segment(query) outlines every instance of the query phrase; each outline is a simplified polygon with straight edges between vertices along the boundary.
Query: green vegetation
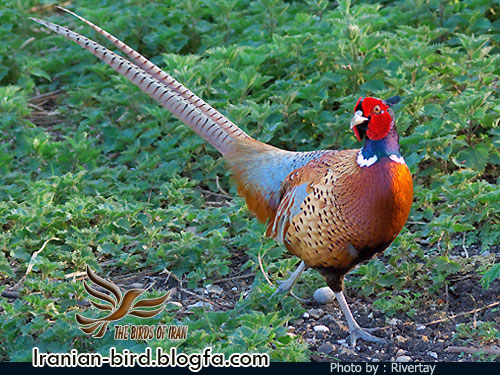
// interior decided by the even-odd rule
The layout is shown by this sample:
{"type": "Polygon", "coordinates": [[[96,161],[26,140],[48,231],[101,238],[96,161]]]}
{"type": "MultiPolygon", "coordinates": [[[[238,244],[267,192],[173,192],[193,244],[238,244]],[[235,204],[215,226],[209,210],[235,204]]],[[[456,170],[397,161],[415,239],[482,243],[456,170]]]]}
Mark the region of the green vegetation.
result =
{"type": "MultiPolygon", "coordinates": [[[[42,29],[28,18],[33,16],[56,22],[95,38],[95,33],[70,16],[57,13],[43,1],[0,0],[0,293],[8,291],[25,274],[33,253],[41,249],[19,292],[19,298],[0,297],[0,360],[30,361],[33,345],[44,351],[66,352],[71,349],[104,352],[111,346],[141,351],[147,346],[176,346],[188,353],[209,345],[219,352],[257,351],[270,353],[272,360],[292,361],[309,360],[308,343],[299,335],[288,335],[285,323],[300,316],[304,307],[291,297],[270,297],[273,291],[259,269],[259,256],[273,282],[295,268],[297,260],[264,235],[265,227],[252,217],[239,197],[217,152],[123,78],[74,43],[42,29]],[[256,275],[249,293],[222,312],[199,308],[177,320],[174,305],[151,324],[189,324],[187,342],[115,341],[110,333],[100,340],[84,336],[75,323],[74,314],[82,309],[76,303],[87,298],[82,282],[64,276],[84,270],[87,263],[104,278],[146,271],[155,277],[167,268],[191,290],[243,271],[256,275]],[[224,195],[225,190],[235,198],[219,199],[208,192],[224,195]],[[53,92],[49,101],[39,95],[53,92]]],[[[113,1],[72,0],[70,7],[144,54],[229,117],[245,131],[261,141],[292,150],[359,147],[348,126],[357,97],[367,95],[384,98],[398,94],[404,99],[396,108],[402,151],[414,177],[414,202],[407,226],[386,253],[388,261],[374,260],[359,267],[347,279],[348,290],[376,300],[372,308],[391,316],[404,311],[409,320],[448,291],[450,276],[467,272],[480,276],[482,287],[492,287],[500,276],[497,254],[500,248],[500,95],[500,7],[496,1],[347,1],[209,0],[165,1],[153,5],[149,0],[113,1]]],[[[456,337],[480,345],[499,338],[497,328],[487,322],[477,327],[459,326],[456,337]]],[[[315,271],[307,270],[296,289],[297,295],[309,296],[325,282],[315,271]]],[[[129,317],[120,323],[143,324],[140,319],[129,317]]]]}

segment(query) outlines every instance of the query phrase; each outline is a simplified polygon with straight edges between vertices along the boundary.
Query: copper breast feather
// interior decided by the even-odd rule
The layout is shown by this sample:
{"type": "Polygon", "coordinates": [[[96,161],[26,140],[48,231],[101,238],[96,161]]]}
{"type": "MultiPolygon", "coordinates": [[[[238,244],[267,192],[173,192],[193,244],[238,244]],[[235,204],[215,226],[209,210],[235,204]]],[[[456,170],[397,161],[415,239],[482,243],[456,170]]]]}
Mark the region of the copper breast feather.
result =
{"type": "Polygon", "coordinates": [[[402,228],[410,212],[413,193],[413,187],[411,175],[406,165],[384,158],[371,167],[360,167],[356,162],[358,150],[345,150],[328,152],[288,175],[283,185],[282,198],[275,217],[269,224],[267,234],[282,241],[289,251],[304,260],[307,265],[312,267],[319,266],[323,267],[350,268],[358,263],[358,259],[365,259],[389,246],[402,228]]]}

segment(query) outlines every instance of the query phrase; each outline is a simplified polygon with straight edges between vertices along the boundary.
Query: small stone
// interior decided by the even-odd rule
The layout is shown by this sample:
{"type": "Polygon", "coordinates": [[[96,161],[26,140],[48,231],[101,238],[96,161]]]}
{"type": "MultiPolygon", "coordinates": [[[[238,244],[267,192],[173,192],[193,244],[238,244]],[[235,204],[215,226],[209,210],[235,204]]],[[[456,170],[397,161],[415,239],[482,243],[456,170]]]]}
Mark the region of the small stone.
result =
{"type": "Polygon", "coordinates": [[[341,339],[336,341],[340,344],[346,344],[347,342],[347,340],[345,339],[341,339]]]}
{"type": "Polygon", "coordinates": [[[398,349],[397,353],[396,354],[397,357],[402,356],[406,353],[406,351],[402,349],[398,349]]]}
{"type": "Polygon", "coordinates": [[[320,304],[326,304],[332,302],[335,298],[333,291],[328,287],[318,288],[314,293],[313,296],[314,301],[320,304]]]}
{"type": "Polygon", "coordinates": [[[309,319],[310,317],[309,313],[305,312],[304,312],[302,316],[303,319],[309,319]]]}
{"type": "Polygon", "coordinates": [[[213,309],[213,306],[211,304],[204,302],[200,301],[193,304],[187,306],[188,311],[189,310],[193,308],[207,308],[211,310],[213,309]]]}
{"type": "Polygon", "coordinates": [[[223,293],[223,289],[220,286],[216,285],[210,285],[206,287],[206,290],[210,293],[214,294],[219,295],[223,293]]]}
{"type": "Polygon", "coordinates": [[[311,309],[309,310],[308,311],[309,315],[314,319],[317,320],[322,316],[324,315],[324,311],[320,309],[311,309]]]}
{"type": "Polygon", "coordinates": [[[435,359],[436,359],[438,358],[438,354],[435,352],[431,351],[430,350],[427,354],[435,359]]]}
{"type": "Polygon", "coordinates": [[[394,318],[393,318],[389,320],[388,323],[389,325],[393,325],[393,326],[397,325],[400,321],[398,319],[394,318]]]}
{"type": "Polygon", "coordinates": [[[417,324],[416,329],[418,331],[425,330],[426,326],[422,324],[417,324]]]}
{"type": "Polygon", "coordinates": [[[350,355],[355,356],[359,355],[353,349],[346,347],[342,347],[339,352],[339,354],[346,355],[350,355]]]}
{"type": "Polygon", "coordinates": [[[296,319],[294,323],[295,326],[299,326],[303,325],[304,321],[304,319],[300,318],[298,319],[296,319]]]}
{"type": "Polygon", "coordinates": [[[319,346],[317,350],[320,352],[327,354],[328,354],[332,353],[335,349],[335,346],[329,342],[325,342],[319,346]]]}
{"type": "Polygon", "coordinates": [[[409,362],[413,359],[411,357],[406,355],[401,355],[403,356],[400,356],[396,358],[396,362],[409,362]]]}
{"type": "Polygon", "coordinates": [[[373,319],[373,314],[371,311],[370,314],[366,317],[369,319],[373,319]]]}
{"type": "Polygon", "coordinates": [[[143,284],[139,283],[133,283],[128,286],[132,289],[141,289],[143,288],[143,284]]]}
{"type": "Polygon", "coordinates": [[[232,287],[231,289],[232,291],[236,291],[239,289],[236,287],[232,287]]]}
{"type": "Polygon", "coordinates": [[[380,359],[376,358],[374,358],[373,357],[372,362],[380,362],[380,359]]]}
{"type": "Polygon", "coordinates": [[[316,332],[324,333],[329,332],[329,328],[327,326],[321,325],[317,325],[313,327],[313,330],[316,332]]]}
{"type": "Polygon", "coordinates": [[[182,308],[183,306],[180,302],[174,301],[169,301],[169,304],[173,305],[179,308],[182,308]]]}

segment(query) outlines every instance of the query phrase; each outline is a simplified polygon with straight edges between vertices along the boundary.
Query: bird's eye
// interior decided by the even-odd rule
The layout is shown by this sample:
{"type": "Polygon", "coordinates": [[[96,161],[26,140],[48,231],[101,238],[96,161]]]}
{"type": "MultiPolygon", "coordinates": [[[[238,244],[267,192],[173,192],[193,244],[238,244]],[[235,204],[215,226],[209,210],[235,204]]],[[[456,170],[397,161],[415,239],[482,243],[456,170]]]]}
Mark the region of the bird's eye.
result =
{"type": "Polygon", "coordinates": [[[377,105],[373,108],[373,112],[376,114],[379,114],[381,111],[381,109],[379,105],[377,105]]]}

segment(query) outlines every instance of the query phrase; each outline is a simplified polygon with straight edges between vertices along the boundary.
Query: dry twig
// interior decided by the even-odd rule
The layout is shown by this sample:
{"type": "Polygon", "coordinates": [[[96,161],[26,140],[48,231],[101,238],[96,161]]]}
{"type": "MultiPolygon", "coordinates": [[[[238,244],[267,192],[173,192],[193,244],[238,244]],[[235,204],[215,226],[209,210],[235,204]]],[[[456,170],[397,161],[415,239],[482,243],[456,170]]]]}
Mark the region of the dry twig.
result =
{"type": "Polygon", "coordinates": [[[261,258],[260,253],[258,255],[258,260],[260,269],[263,275],[270,286],[274,286],[267,275],[266,271],[264,269],[261,258]]]}
{"type": "Polygon", "coordinates": [[[29,263],[26,271],[22,278],[11,288],[10,287],[11,290],[16,289],[23,283],[27,276],[31,271],[35,263],[35,260],[39,253],[41,253],[45,248],[50,241],[61,241],[60,239],[56,237],[52,237],[44,242],[41,248],[33,253],[29,263]]]}
{"type": "MultiPolygon", "coordinates": [[[[420,325],[427,326],[431,325],[448,321],[454,319],[458,317],[476,313],[480,311],[500,305],[500,301],[496,302],[494,302],[485,306],[468,311],[459,313],[445,318],[435,320],[430,322],[422,323],[417,323],[420,325]]],[[[412,321],[410,322],[404,322],[403,325],[406,326],[413,325],[416,323],[412,321]]],[[[378,328],[379,330],[383,330],[393,327],[389,325],[382,327],[378,328]]]]}
{"type": "Polygon", "coordinates": [[[194,189],[197,190],[202,193],[205,194],[213,196],[223,198],[226,202],[228,199],[232,199],[233,197],[229,195],[226,195],[214,192],[205,189],[199,188],[194,189]]]}
{"type": "Polygon", "coordinates": [[[65,279],[70,279],[71,277],[74,281],[77,278],[83,277],[87,275],[87,273],[83,271],[75,271],[77,272],[73,272],[64,276],[65,279]]]}
{"type": "Polygon", "coordinates": [[[467,248],[465,244],[466,238],[466,232],[464,232],[463,235],[462,247],[465,253],[467,259],[468,257],[469,259],[469,254],[467,248]]]}
{"type": "Polygon", "coordinates": [[[486,348],[463,347],[461,347],[463,346],[450,346],[445,349],[446,352],[454,353],[458,353],[473,354],[480,353],[496,355],[500,355],[500,349],[486,348]]]}
{"type": "Polygon", "coordinates": [[[221,305],[208,299],[197,294],[186,289],[182,288],[179,289],[183,290],[181,291],[192,296],[196,297],[201,300],[201,301],[206,302],[218,308],[223,309],[224,309],[224,306],[221,305]]]}
{"type": "Polygon", "coordinates": [[[9,298],[19,298],[21,296],[19,292],[18,291],[14,291],[4,290],[1,295],[2,297],[9,298]]]}
{"type": "Polygon", "coordinates": [[[54,99],[60,96],[64,91],[59,89],[53,91],[42,94],[37,95],[31,98],[30,97],[29,103],[35,105],[41,105],[45,104],[48,100],[54,99]]]}
{"type": "Polygon", "coordinates": [[[422,324],[426,326],[443,322],[454,319],[461,316],[472,314],[474,314],[485,309],[500,305],[500,301],[498,301],[479,308],[478,308],[468,311],[456,314],[453,315],[445,318],[440,319],[425,323],[422,324]]]}
{"type": "Polygon", "coordinates": [[[213,281],[212,284],[223,283],[221,282],[231,281],[239,279],[243,279],[248,278],[254,276],[253,274],[247,274],[243,275],[239,275],[231,277],[223,278],[213,281]]]}
{"type": "Polygon", "coordinates": [[[216,183],[217,187],[221,193],[222,193],[228,198],[232,198],[232,196],[224,190],[221,187],[219,183],[219,179],[217,175],[216,176],[216,183]]]}
{"type": "Polygon", "coordinates": [[[22,49],[34,41],[35,39],[34,37],[30,37],[21,44],[20,49],[22,49]]]}

